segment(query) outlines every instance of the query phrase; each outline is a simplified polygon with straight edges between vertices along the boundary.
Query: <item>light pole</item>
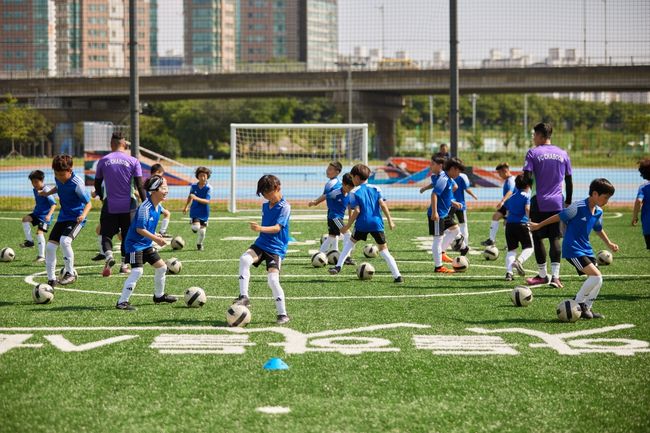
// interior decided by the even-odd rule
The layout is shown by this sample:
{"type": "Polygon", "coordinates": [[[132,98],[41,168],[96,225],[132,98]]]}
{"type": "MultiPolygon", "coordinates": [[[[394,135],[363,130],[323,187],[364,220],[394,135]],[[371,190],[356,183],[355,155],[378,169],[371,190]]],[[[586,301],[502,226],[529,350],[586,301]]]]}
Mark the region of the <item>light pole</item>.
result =
{"type": "Polygon", "coordinates": [[[434,143],[433,136],[433,96],[429,94],[429,129],[430,139],[431,149],[433,149],[433,141],[434,143]]]}
{"type": "Polygon", "coordinates": [[[527,142],[529,138],[528,125],[528,95],[524,93],[524,113],[523,117],[524,133],[524,140],[527,142]]]}
{"type": "Polygon", "coordinates": [[[473,92],[471,96],[472,110],[472,133],[475,137],[476,133],[476,125],[475,127],[476,121],[476,101],[478,97],[478,95],[474,93],[473,92]]]}
{"type": "Polygon", "coordinates": [[[607,0],[603,0],[604,6],[604,46],[605,64],[609,64],[608,58],[607,47],[608,44],[607,39],[607,0]]]}
{"type": "Polygon", "coordinates": [[[382,60],[385,56],[385,36],[384,29],[385,31],[384,22],[384,4],[382,3],[378,8],[381,12],[381,58],[382,60]]]}

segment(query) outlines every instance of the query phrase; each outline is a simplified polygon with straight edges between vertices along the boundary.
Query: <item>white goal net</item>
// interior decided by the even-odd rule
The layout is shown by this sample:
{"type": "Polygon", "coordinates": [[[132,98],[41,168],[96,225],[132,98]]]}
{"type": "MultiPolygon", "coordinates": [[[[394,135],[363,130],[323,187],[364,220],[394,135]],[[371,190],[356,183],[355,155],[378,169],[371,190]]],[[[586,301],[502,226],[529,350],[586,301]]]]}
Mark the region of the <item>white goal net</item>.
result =
{"type": "Polygon", "coordinates": [[[273,174],[280,178],[285,199],[291,203],[305,203],[320,196],[327,179],[325,173],[328,164],[332,161],[339,161],[343,166],[342,174],[348,171],[356,163],[362,162],[367,164],[368,146],[368,124],[231,124],[231,186],[229,208],[231,212],[236,212],[238,208],[253,208],[259,206],[260,201],[255,195],[258,178],[265,174],[273,174]]]}

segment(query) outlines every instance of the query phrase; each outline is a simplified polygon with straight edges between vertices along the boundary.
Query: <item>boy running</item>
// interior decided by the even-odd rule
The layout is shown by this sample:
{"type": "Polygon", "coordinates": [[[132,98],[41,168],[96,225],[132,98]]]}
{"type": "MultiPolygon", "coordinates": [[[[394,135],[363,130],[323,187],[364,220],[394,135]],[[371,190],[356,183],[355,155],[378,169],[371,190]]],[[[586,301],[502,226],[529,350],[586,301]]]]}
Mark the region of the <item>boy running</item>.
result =
{"type": "Polygon", "coordinates": [[[338,239],[342,225],[342,219],[345,215],[337,216],[341,214],[331,208],[332,201],[328,199],[329,194],[333,191],[341,189],[341,183],[337,177],[342,170],[342,164],[336,160],[330,163],[326,169],[326,176],[329,178],[324,187],[323,192],[317,199],[309,202],[309,207],[316,206],[325,200],[328,208],[328,236],[327,240],[322,243],[320,248],[320,252],[326,253],[332,250],[339,250],[338,243],[338,239]]]}
{"type": "Polygon", "coordinates": [[[481,242],[481,245],[486,246],[490,246],[495,244],[497,234],[500,220],[506,218],[507,210],[504,205],[508,198],[513,194],[515,187],[514,177],[510,171],[509,164],[506,162],[502,162],[496,166],[495,170],[496,170],[500,178],[504,181],[502,189],[502,198],[496,206],[496,210],[492,216],[492,220],[489,234],[489,238],[481,242]]]}
{"type": "Polygon", "coordinates": [[[454,202],[460,203],[461,208],[455,208],[450,211],[454,214],[458,221],[461,233],[467,246],[469,246],[469,237],[467,217],[467,208],[465,198],[465,191],[476,200],[478,200],[478,198],[470,188],[470,182],[468,176],[464,173],[465,169],[463,161],[458,158],[455,157],[449,158],[445,164],[445,171],[450,178],[453,179],[457,186],[457,189],[453,191],[454,202]]]}
{"type": "Polygon", "coordinates": [[[521,277],[525,276],[525,271],[522,264],[533,254],[532,236],[528,227],[530,207],[530,189],[532,181],[521,173],[515,179],[515,184],[516,188],[514,194],[506,201],[505,206],[507,208],[506,225],[505,232],[508,252],[506,256],[506,272],[505,281],[513,281],[513,267],[521,277]],[[517,248],[521,243],[522,252],[517,258],[517,248]]]}
{"type": "Polygon", "coordinates": [[[31,232],[31,226],[37,226],[37,239],[38,249],[37,256],[34,262],[41,263],[45,261],[45,240],[44,233],[46,233],[51,220],[52,215],[56,207],[56,202],[52,196],[43,197],[39,195],[40,191],[48,192],[50,188],[44,184],[44,172],[40,170],[34,170],[28,176],[33,187],[33,191],[35,202],[35,207],[31,213],[23,217],[22,223],[25,236],[25,240],[20,246],[24,248],[30,248],[34,247],[34,243],[31,232]]]}
{"type": "Polygon", "coordinates": [[[212,191],[212,187],[207,182],[211,175],[211,171],[208,167],[201,166],[196,169],[195,176],[199,181],[191,185],[190,192],[183,210],[183,214],[187,213],[188,205],[189,207],[191,202],[190,213],[191,229],[194,233],[198,233],[196,246],[199,251],[203,250],[203,244],[206,234],[210,212],[210,203],[212,191]]]}
{"type": "MultiPolygon", "coordinates": [[[[162,214],[163,218],[160,226],[160,230],[159,234],[164,238],[171,238],[167,231],[170,222],[171,212],[163,207],[162,210],[162,214]]],[[[150,169],[150,177],[155,175],[163,177],[165,172],[164,168],[161,164],[157,163],[152,165],[150,169]]]]}
{"type": "Polygon", "coordinates": [[[650,158],[646,158],[639,162],[639,172],[646,182],[640,186],[637,195],[634,205],[632,220],[632,225],[637,226],[639,211],[641,211],[642,232],[645,240],[646,248],[650,251],[650,158]]]}

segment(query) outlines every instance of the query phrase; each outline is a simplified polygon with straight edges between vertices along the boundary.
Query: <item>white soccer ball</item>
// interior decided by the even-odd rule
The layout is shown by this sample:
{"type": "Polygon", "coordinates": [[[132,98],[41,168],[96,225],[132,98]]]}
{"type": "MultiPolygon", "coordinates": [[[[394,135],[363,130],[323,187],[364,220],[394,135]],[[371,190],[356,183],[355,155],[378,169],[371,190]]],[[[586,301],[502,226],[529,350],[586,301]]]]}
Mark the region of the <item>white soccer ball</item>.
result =
{"type": "Polygon", "coordinates": [[[226,321],[230,327],[244,327],[250,322],[251,318],[251,314],[249,309],[245,306],[237,304],[233,304],[227,309],[226,314],[226,321]]]}
{"type": "Polygon", "coordinates": [[[336,265],[338,262],[340,254],[339,251],[333,250],[331,250],[327,252],[327,259],[329,264],[332,265],[336,265]]]}
{"type": "Polygon", "coordinates": [[[454,257],[452,264],[452,266],[456,272],[464,272],[468,269],[469,265],[469,260],[464,256],[459,256],[455,258],[454,257]]]}
{"type": "Polygon", "coordinates": [[[207,298],[205,293],[203,289],[199,287],[191,287],[185,290],[184,296],[184,300],[187,306],[191,308],[198,308],[203,306],[207,302],[207,298]]]}
{"type": "MultiPolygon", "coordinates": [[[[65,276],[66,272],[66,271],[65,267],[62,267],[59,272],[59,279],[61,279],[65,276]]],[[[76,269],[75,268],[74,275],[76,277],[78,277],[78,273],[76,269]]]]}
{"type": "Polygon", "coordinates": [[[313,267],[319,268],[325,266],[328,262],[328,258],[326,254],[322,252],[318,252],[311,257],[311,263],[313,267]]]}
{"type": "Polygon", "coordinates": [[[375,268],[369,263],[364,262],[360,264],[357,268],[357,275],[359,279],[364,280],[370,280],[373,276],[375,272],[375,268]]]}
{"type": "Polygon", "coordinates": [[[372,258],[374,258],[378,256],[379,252],[379,250],[377,246],[373,244],[367,244],[363,249],[363,253],[365,257],[372,258]]]}
{"type": "Polygon", "coordinates": [[[54,290],[51,286],[47,284],[42,283],[35,286],[32,291],[32,296],[35,303],[40,304],[46,304],[51,302],[54,297],[54,290]]]}
{"type": "Polygon", "coordinates": [[[172,249],[177,250],[184,248],[185,244],[185,242],[183,238],[179,236],[177,236],[172,239],[170,244],[172,248],[172,249]]]}
{"type": "Polygon", "coordinates": [[[13,249],[8,247],[6,247],[1,249],[0,252],[0,261],[5,262],[9,262],[14,260],[15,258],[15,253],[13,249]]]}
{"type": "Polygon", "coordinates": [[[489,245],[491,246],[486,246],[483,252],[483,256],[484,256],[486,260],[492,261],[497,259],[499,255],[499,251],[497,247],[493,245],[489,245]]]}
{"type": "Polygon", "coordinates": [[[580,319],[582,312],[580,305],[574,300],[570,299],[566,299],[561,302],[557,305],[556,311],[558,319],[563,322],[575,322],[580,319]]]}
{"type": "Polygon", "coordinates": [[[532,303],[533,299],[533,294],[530,288],[526,286],[516,286],[511,293],[511,299],[514,305],[518,307],[525,307],[532,303]]]}
{"type": "Polygon", "coordinates": [[[165,263],[167,267],[167,270],[169,274],[178,274],[181,272],[182,268],[182,263],[178,258],[174,257],[170,258],[165,263]]]}
{"type": "Polygon", "coordinates": [[[611,252],[607,250],[602,250],[597,253],[596,259],[598,264],[598,265],[605,266],[609,265],[611,264],[613,260],[613,256],[611,252]]]}

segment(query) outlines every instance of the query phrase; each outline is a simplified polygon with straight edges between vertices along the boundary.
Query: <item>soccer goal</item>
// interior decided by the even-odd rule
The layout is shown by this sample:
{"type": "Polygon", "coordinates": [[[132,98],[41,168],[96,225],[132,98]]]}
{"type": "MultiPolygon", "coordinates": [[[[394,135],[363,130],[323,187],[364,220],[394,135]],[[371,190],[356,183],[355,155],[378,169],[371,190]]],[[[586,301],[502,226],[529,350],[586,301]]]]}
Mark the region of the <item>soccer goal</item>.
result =
{"type": "Polygon", "coordinates": [[[251,208],[259,206],[259,199],[255,196],[257,181],[263,174],[273,174],[280,178],[284,197],[291,203],[306,203],[320,195],[327,180],[325,171],[330,161],[340,161],[343,166],[342,174],[350,170],[355,163],[368,163],[368,124],[231,124],[231,184],[229,206],[231,213],[242,207],[251,208]]]}

